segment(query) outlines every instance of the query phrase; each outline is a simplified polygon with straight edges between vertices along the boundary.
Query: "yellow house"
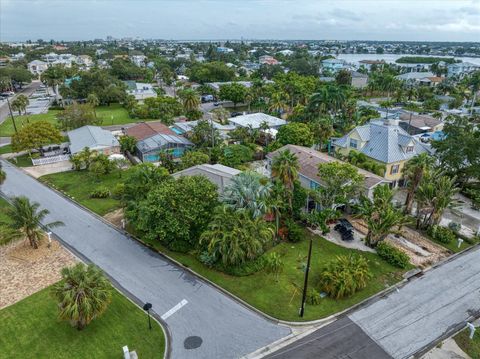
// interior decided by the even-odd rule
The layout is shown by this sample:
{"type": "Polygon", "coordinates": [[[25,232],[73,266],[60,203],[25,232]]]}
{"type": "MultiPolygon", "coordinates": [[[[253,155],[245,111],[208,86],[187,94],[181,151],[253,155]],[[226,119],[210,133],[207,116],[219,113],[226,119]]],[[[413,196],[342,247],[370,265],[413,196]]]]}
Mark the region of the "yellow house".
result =
{"type": "Polygon", "coordinates": [[[403,168],[408,160],[421,153],[430,151],[422,143],[402,129],[399,125],[399,120],[391,119],[373,120],[369,123],[365,125],[356,127],[346,135],[332,142],[333,147],[336,152],[346,156],[352,149],[364,154],[372,160],[385,166],[386,170],[384,174],[384,178],[391,181],[393,186],[403,185],[403,168]]]}

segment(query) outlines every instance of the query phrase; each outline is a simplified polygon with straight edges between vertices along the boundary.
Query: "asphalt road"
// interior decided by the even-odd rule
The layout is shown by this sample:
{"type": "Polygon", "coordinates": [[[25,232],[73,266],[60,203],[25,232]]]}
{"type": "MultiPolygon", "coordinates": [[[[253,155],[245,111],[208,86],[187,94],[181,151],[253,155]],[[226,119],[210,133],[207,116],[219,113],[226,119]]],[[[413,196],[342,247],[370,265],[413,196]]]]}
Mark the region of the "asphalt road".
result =
{"type": "MultiPolygon", "coordinates": [[[[31,95],[37,89],[43,84],[39,81],[35,81],[23,87],[22,90],[16,93],[15,96],[9,98],[10,104],[19,94],[23,94],[27,96],[27,97],[31,95]]],[[[10,115],[7,102],[6,100],[0,100],[0,124],[4,122],[9,116],[10,115]]]]}
{"type": "Polygon", "coordinates": [[[172,336],[172,358],[237,358],[290,334],[290,328],[277,325],[263,318],[222,293],[107,225],[86,211],[75,205],[5,161],[1,161],[8,178],[0,190],[8,196],[25,195],[51,212],[46,221],[59,220],[65,223],[64,227],[55,228],[53,232],[76,251],[99,266],[123,288],[142,302],[149,302],[153,304],[153,310],[160,316],[164,316],[168,329],[172,336]]]}

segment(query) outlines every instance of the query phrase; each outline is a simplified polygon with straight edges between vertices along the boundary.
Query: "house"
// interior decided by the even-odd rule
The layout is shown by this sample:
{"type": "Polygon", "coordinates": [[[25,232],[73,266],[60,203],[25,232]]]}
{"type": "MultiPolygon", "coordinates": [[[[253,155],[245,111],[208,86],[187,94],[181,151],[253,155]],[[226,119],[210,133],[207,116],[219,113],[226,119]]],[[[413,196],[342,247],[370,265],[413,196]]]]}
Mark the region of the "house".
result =
{"type": "Polygon", "coordinates": [[[376,67],[379,68],[383,67],[385,65],[385,61],[381,60],[360,60],[359,63],[360,67],[364,67],[365,68],[369,71],[376,67]]]}
{"type": "Polygon", "coordinates": [[[154,121],[150,122],[142,122],[130,127],[124,129],[124,134],[135,138],[139,141],[157,134],[174,135],[178,135],[168,127],[159,121],[154,121]]]}
{"type": "Polygon", "coordinates": [[[368,79],[368,75],[356,71],[352,71],[351,74],[351,86],[358,89],[365,88],[367,85],[368,79]]]}
{"type": "Polygon", "coordinates": [[[145,67],[145,65],[147,57],[143,55],[133,55],[129,57],[132,63],[139,67],[145,67]]]}
{"type": "Polygon", "coordinates": [[[107,155],[116,154],[120,153],[120,144],[110,131],[102,129],[101,127],[95,126],[84,126],[67,132],[70,142],[70,153],[73,155],[81,151],[86,147],[93,151],[95,151],[107,155]]]}
{"type": "Polygon", "coordinates": [[[184,176],[193,176],[200,175],[205,177],[211,182],[216,185],[219,193],[223,193],[225,187],[229,185],[232,178],[242,172],[236,169],[226,166],[219,164],[200,164],[175,173],[172,176],[176,178],[184,176]]]}
{"type": "Polygon", "coordinates": [[[422,78],[418,80],[419,84],[426,86],[430,86],[432,87],[436,86],[445,80],[445,78],[444,77],[432,76],[433,77],[428,77],[422,78]]]}
{"type": "Polygon", "coordinates": [[[259,63],[263,65],[278,65],[279,63],[280,62],[273,57],[269,55],[264,55],[259,57],[259,63]]]}
{"type": "Polygon", "coordinates": [[[294,54],[294,51],[287,49],[279,51],[278,52],[285,56],[290,56],[294,54]]]}
{"type": "Polygon", "coordinates": [[[338,59],[326,59],[321,62],[321,68],[324,70],[335,72],[347,68],[346,63],[344,60],[338,59]]]}
{"type": "Polygon", "coordinates": [[[334,151],[343,155],[347,155],[351,150],[355,150],[364,154],[372,160],[378,163],[385,165],[386,169],[384,178],[392,182],[392,186],[403,185],[403,175],[402,170],[408,160],[421,153],[430,152],[427,148],[414,137],[408,134],[399,124],[400,120],[396,119],[381,119],[373,120],[365,125],[356,127],[346,135],[340,138],[331,140],[334,151]]]}
{"type": "Polygon", "coordinates": [[[435,132],[442,130],[444,126],[443,122],[430,116],[426,115],[417,115],[410,113],[402,113],[400,116],[399,126],[409,134],[412,135],[435,132]]]}
{"type": "Polygon", "coordinates": [[[216,52],[221,53],[231,53],[235,51],[232,48],[224,47],[221,46],[216,48],[216,52]]]}
{"type": "MultiPolygon", "coordinates": [[[[188,134],[192,132],[195,127],[197,126],[199,121],[187,121],[183,122],[178,122],[174,123],[171,127],[172,131],[174,131],[178,135],[188,134]]],[[[228,138],[228,133],[236,128],[234,125],[223,125],[216,122],[210,119],[210,124],[217,130],[223,140],[228,138]]]]}
{"type": "Polygon", "coordinates": [[[48,68],[48,64],[46,62],[39,60],[34,60],[27,64],[27,66],[28,70],[34,75],[40,75],[48,68]]]}
{"type": "MultiPolygon", "coordinates": [[[[307,189],[315,189],[322,186],[322,182],[318,174],[318,168],[320,164],[332,162],[343,162],[338,159],[321,152],[306,147],[293,145],[289,144],[267,155],[267,169],[270,174],[273,159],[281,152],[287,149],[296,155],[299,166],[298,172],[299,176],[299,180],[302,186],[307,189]]],[[[364,177],[364,193],[371,198],[373,197],[373,190],[377,185],[389,183],[389,181],[382,177],[362,169],[357,168],[358,173],[364,177]]]]}
{"type": "Polygon", "coordinates": [[[245,87],[246,88],[251,88],[253,85],[253,83],[249,81],[236,81],[234,82],[213,82],[207,83],[205,84],[218,92],[219,91],[221,86],[225,85],[229,85],[234,83],[239,84],[245,87]]]}
{"type": "Polygon", "coordinates": [[[230,125],[237,127],[241,127],[257,129],[261,127],[263,123],[266,123],[270,129],[278,130],[279,128],[287,123],[285,120],[267,114],[261,113],[255,113],[251,114],[243,115],[231,118],[227,120],[230,125]]]}
{"type": "Polygon", "coordinates": [[[410,85],[412,85],[419,84],[421,80],[428,78],[435,77],[435,75],[431,72],[409,72],[394,77],[397,79],[403,81],[410,85]]]}
{"type": "Polygon", "coordinates": [[[124,81],[127,87],[126,91],[128,95],[133,95],[137,101],[142,101],[147,98],[156,97],[157,97],[157,94],[152,85],[147,83],[138,83],[134,81],[124,81]]]}
{"type": "Polygon", "coordinates": [[[143,139],[137,142],[136,149],[136,155],[144,162],[158,162],[160,159],[160,152],[170,154],[175,159],[183,156],[184,152],[194,146],[189,140],[181,136],[168,134],[159,133],[143,139]]]}
{"type": "Polygon", "coordinates": [[[451,77],[455,76],[462,77],[465,75],[480,69],[479,65],[467,62],[461,62],[459,63],[449,64],[447,67],[447,77],[451,77]]]}
{"type": "Polygon", "coordinates": [[[78,55],[76,59],[77,64],[87,69],[91,67],[93,65],[93,61],[91,57],[88,55],[78,55]]]}

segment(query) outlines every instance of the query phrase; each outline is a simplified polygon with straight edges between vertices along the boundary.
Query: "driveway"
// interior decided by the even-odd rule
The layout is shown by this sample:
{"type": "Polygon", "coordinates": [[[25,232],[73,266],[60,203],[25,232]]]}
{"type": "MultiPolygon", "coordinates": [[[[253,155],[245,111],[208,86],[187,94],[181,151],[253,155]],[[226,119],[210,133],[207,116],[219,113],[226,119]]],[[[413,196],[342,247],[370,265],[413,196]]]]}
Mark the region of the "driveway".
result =
{"type": "Polygon", "coordinates": [[[290,334],[290,329],[270,322],[164,258],[125,236],[86,211],[75,205],[5,161],[1,161],[8,178],[0,189],[8,196],[24,195],[37,202],[50,211],[47,221],[58,220],[65,222],[65,227],[54,228],[54,233],[77,253],[101,267],[118,285],[124,292],[143,302],[153,303],[153,309],[158,316],[162,316],[172,337],[172,358],[237,358],[290,334]]]}
{"type": "MultiPolygon", "coordinates": [[[[15,96],[9,98],[10,104],[19,94],[23,94],[28,97],[40,87],[42,83],[39,81],[33,81],[33,82],[23,87],[20,91],[15,94],[15,96]]],[[[8,117],[10,113],[9,114],[9,110],[8,105],[6,100],[0,100],[0,124],[4,122],[8,117]]]]}

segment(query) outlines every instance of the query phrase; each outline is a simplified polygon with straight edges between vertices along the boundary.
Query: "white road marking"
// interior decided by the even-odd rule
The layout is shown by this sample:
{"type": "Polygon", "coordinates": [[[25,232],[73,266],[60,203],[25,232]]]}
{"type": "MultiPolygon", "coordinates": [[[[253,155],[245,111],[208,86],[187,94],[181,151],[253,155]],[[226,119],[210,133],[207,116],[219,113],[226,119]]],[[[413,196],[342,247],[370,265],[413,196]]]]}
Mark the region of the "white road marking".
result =
{"type": "Polygon", "coordinates": [[[161,316],[162,320],[165,320],[172,315],[177,311],[187,304],[189,302],[185,299],[184,299],[168,311],[161,316]]]}

